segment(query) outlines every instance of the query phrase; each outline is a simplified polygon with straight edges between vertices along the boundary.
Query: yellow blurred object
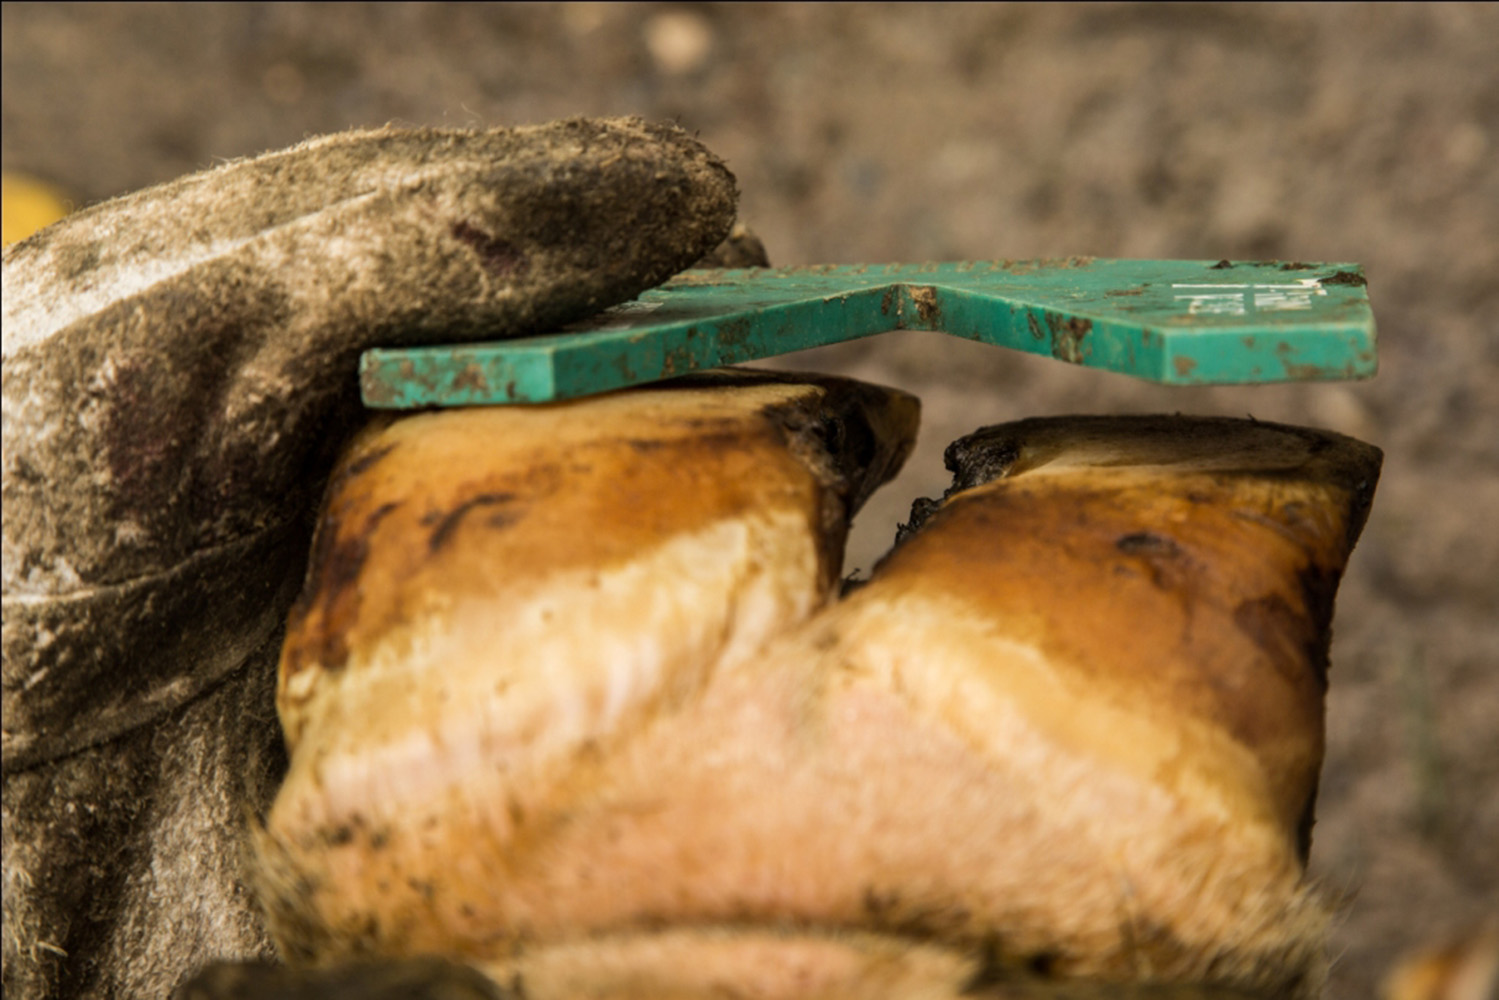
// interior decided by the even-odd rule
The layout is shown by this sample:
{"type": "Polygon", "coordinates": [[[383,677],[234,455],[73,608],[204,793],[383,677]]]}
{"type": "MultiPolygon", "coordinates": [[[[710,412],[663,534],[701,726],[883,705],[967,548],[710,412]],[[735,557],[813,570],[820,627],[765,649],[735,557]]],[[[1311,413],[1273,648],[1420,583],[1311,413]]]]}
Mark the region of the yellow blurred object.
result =
{"type": "Polygon", "coordinates": [[[55,188],[34,178],[24,175],[7,172],[0,179],[3,183],[3,239],[4,246],[23,239],[58,220],[68,213],[71,203],[55,188]]]}
{"type": "Polygon", "coordinates": [[[1385,984],[1384,1000],[1496,1000],[1499,996],[1499,919],[1490,919],[1444,945],[1425,949],[1407,957],[1392,971],[1385,984]]]}

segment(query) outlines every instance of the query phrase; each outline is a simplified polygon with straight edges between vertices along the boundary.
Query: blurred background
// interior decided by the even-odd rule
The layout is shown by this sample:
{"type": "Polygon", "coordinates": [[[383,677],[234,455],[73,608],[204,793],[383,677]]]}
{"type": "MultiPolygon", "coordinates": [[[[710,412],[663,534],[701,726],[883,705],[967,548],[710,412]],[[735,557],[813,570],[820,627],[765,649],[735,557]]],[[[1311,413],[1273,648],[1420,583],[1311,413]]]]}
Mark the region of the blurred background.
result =
{"type": "Polygon", "coordinates": [[[1329,745],[1313,848],[1314,874],[1346,903],[1335,933],[1331,999],[1372,997],[1399,956],[1472,928],[1499,901],[1499,5],[773,5],[4,4],[3,11],[3,168],[37,177],[80,205],[324,132],[385,123],[485,127],[581,115],[637,114],[680,122],[727,160],[742,187],[741,218],[760,234],[775,265],[1068,256],[1282,259],[1363,263],[1380,328],[1381,373],[1368,383],[1176,390],[931,334],[901,333],[791,357],[786,365],[846,373],[919,393],[926,408],[922,440],[906,474],[877,498],[855,526],[847,568],[870,568],[917,496],[942,492],[944,444],[984,423],[1051,413],[1175,411],[1240,415],[1333,428],[1386,449],[1385,477],[1339,598],[1329,709],[1329,745]]]}

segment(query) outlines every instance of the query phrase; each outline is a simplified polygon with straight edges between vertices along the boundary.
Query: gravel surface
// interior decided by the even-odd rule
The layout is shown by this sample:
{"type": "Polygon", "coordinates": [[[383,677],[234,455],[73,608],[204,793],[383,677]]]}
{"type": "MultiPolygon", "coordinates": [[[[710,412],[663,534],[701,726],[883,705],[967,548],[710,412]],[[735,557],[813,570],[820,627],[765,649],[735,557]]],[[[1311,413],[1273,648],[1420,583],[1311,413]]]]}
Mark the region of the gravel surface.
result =
{"type": "Polygon", "coordinates": [[[741,216],[762,235],[774,263],[1098,256],[1356,261],[1365,264],[1381,337],[1381,374],[1368,383],[1176,390],[932,335],[906,332],[796,356],[787,363],[892,383],[922,396],[926,411],[920,451],[856,524],[848,567],[870,567],[917,496],[941,493],[943,445],[981,424],[1052,413],[1175,411],[1245,415],[1338,429],[1386,449],[1385,477],[1338,604],[1327,760],[1313,854],[1315,872],[1346,899],[1329,998],[1368,998],[1397,954],[1471,924],[1499,894],[1499,380],[1499,5],[706,6],[565,5],[4,5],[3,12],[3,167],[37,174],[88,202],[333,129],[384,124],[509,125],[573,115],[637,114],[682,122],[731,164],[742,188],[741,216]]]}

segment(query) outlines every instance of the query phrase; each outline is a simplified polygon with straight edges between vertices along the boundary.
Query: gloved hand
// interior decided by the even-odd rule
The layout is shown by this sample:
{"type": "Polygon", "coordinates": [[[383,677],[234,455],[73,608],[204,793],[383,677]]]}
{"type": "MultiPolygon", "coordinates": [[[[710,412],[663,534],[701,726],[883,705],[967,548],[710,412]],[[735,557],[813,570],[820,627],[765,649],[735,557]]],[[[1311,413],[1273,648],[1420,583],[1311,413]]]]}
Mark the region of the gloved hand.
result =
{"type": "Polygon", "coordinates": [[[313,513],[333,456],[361,417],[355,375],[358,353],[371,346],[524,335],[568,322],[635,295],[703,256],[730,232],[737,192],[728,169],[683,131],[636,120],[575,120],[532,128],[478,132],[386,129],[340,134],[218,168],[84,210],[4,252],[3,416],[4,991],[9,998],[70,995],[160,996],[206,959],[270,954],[241,873],[244,819],[264,810],[285,765],[271,697],[281,627],[305,566],[313,513]]]}

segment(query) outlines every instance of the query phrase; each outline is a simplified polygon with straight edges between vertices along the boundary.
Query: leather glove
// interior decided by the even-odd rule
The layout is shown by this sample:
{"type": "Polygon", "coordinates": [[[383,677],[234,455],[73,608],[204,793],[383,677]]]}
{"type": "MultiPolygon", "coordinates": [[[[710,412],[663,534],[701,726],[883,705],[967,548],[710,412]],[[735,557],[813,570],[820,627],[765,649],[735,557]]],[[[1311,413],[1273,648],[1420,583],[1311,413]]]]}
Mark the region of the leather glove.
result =
{"type": "Polygon", "coordinates": [[[266,955],[269,946],[240,873],[244,819],[263,810],[285,764],[271,698],[280,630],[305,566],[314,509],[333,456],[360,419],[355,360],[366,347],[529,334],[580,318],[655,285],[713,248],[730,231],[737,192],[728,169],[681,130],[628,119],[477,132],[387,129],[332,135],[88,208],[4,252],[3,436],[4,984],[6,996],[160,995],[206,959],[266,955]]]}

